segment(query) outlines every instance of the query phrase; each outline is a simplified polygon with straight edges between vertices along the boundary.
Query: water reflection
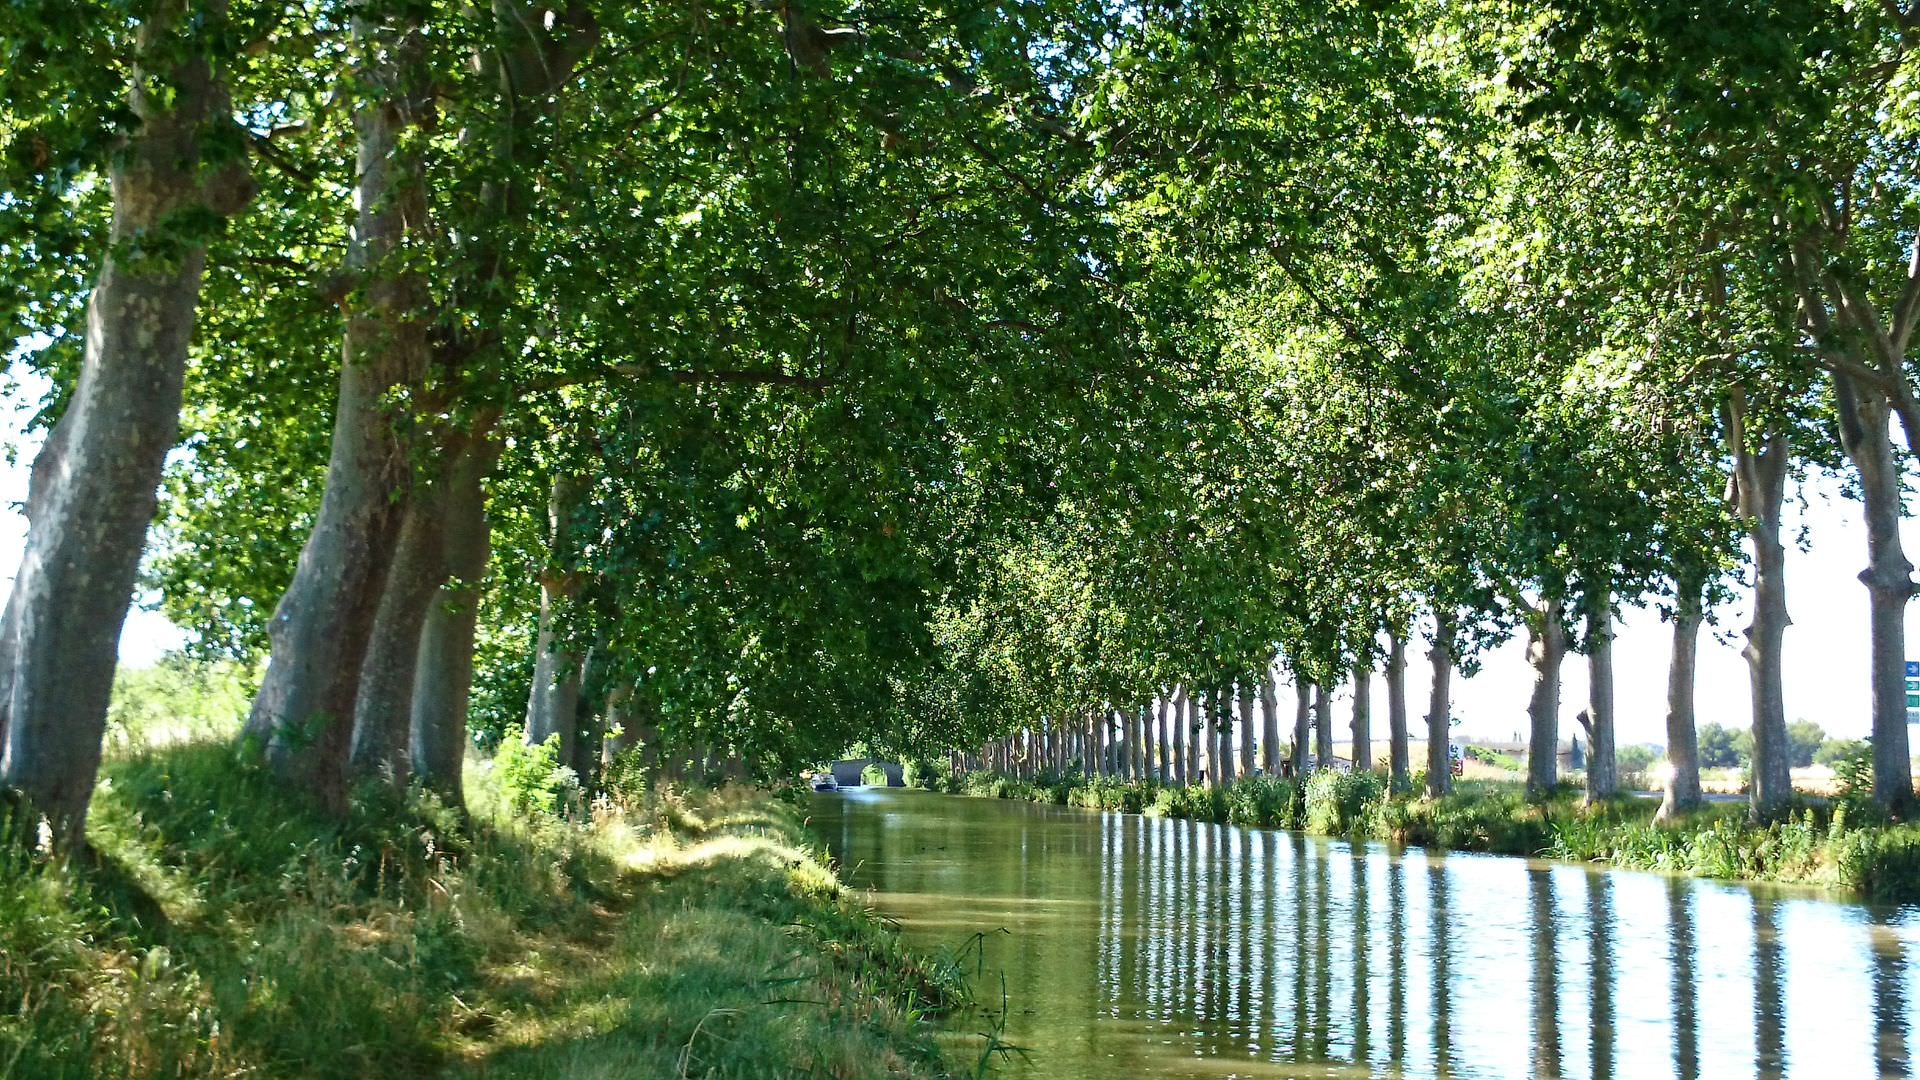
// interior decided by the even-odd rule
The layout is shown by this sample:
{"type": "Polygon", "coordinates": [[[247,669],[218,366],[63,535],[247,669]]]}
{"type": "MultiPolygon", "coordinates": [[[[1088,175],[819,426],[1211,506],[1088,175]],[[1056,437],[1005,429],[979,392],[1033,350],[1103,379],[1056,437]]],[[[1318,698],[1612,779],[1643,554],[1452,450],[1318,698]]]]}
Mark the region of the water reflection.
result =
{"type": "MultiPolygon", "coordinates": [[[[1003,1036],[1033,1053],[1009,1072],[1034,1077],[1406,1076],[1623,1078],[1729,1076],[1912,1077],[1920,985],[1920,911],[1880,911],[1794,894],[1507,859],[1356,847],[1291,834],[998,802],[872,791],[816,799],[815,824],[853,879],[922,943],[955,943],[987,931],[987,970],[1004,973],[1011,1006],[1003,1036]]],[[[998,1004],[999,979],[991,975],[982,996],[998,1004]]]]}

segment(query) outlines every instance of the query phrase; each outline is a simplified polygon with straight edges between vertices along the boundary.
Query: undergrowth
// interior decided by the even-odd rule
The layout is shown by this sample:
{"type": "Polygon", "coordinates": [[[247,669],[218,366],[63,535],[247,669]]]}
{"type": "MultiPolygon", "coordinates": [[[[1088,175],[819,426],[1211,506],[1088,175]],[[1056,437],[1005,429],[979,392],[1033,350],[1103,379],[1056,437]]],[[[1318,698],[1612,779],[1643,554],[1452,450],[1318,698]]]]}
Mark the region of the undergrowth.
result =
{"type": "Polygon", "coordinates": [[[1450,794],[1436,800],[1421,795],[1421,776],[1404,792],[1391,791],[1385,777],[1375,773],[1321,772],[1302,785],[1290,778],[1255,776],[1217,789],[1046,773],[1030,779],[980,772],[956,776],[928,771],[917,785],[962,794],[1041,801],[1205,821],[1302,830],[1317,834],[1459,850],[1582,861],[1718,878],[1806,883],[1838,889],[1880,902],[1920,902],[1920,824],[1889,824],[1877,818],[1858,783],[1827,805],[1801,805],[1782,820],[1762,826],[1748,823],[1745,805],[1710,806],[1677,822],[1655,823],[1656,801],[1626,797],[1586,807],[1574,787],[1564,787],[1545,802],[1530,802],[1517,781],[1461,781],[1450,794]]]}
{"type": "Polygon", "coordinates": [[[960,972],[914,955],[844,890],[804,831],[796,809],[760,792],[651,793],[623,804],[605,800],[566,816],[539,747],[469,771],[470,815],[420,795],[363,790],[347,821],[327,819],[267,775],[237,760],[225,741],[188,741],[111,756],[88,824],[93,856],[63,865],[14,852],[0,868],[0,1077],[460,1076],[947,1076],[927,1018],[964,994],[960,972]]]}

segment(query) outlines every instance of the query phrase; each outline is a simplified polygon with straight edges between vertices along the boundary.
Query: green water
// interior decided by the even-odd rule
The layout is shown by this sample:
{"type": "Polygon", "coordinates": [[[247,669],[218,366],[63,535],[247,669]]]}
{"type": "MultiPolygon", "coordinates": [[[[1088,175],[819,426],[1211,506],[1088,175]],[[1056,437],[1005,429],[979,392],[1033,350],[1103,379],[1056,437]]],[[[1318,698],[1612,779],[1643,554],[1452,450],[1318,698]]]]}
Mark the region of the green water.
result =
{"type": "MultiPolygon", "coordinates": [[[[1459,1077],[1911,1077],[1920,1047],[1920,909],[1875,910],[1807,894],[1505,858],[1328,842],[1280,832],[913,792],[858,789],[814,797],[812,821],[853,882],[920,945],[959,944],[985,934],[978,993],[998,1013],[1003,976],[1007,1005],[1002,1038],[1027,1050],[999,1074],[1033,1078],[1454,1076],[1459,1077]]],[[[956,1018],[955,1041],[996,1023],[991,1013],[956,1018]]]]}

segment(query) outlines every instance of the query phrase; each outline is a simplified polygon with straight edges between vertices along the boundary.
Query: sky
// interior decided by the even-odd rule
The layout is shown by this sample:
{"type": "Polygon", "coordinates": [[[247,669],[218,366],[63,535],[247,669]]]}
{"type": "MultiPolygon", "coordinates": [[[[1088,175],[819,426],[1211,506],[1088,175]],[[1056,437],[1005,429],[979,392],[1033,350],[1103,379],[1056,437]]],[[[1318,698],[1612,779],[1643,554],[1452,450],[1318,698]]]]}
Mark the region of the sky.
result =
{"type": "MultiPolygon", "coordinates": [[[[1865,564],[1865,537],[1858,504],[1843,497],[1838,477],[1816,476],[1790,494],[1784,529],[1789,538],[1805,534],[1807,546],[1789,545],[1786,578],[1790,617],[1784,652],[1784,687],[1788,720],[1815,720],[1831,735],[1858,738],[1869,732],[1867,593],[1855,576],[1865,564]]],[[[1655,608],[1626,608],[1615,645],[1618,742],[1663,744],[1671,631],[1655,608]]],[[[1458,731],[1469,737],[1504,741],[1524,732],[1533,672],[1526,663],[1524,634],[1484,656],[1481,670],[1471,678],[1454,677],[1453,689],[1458,731]]],[[[1738,728],[1749,724],[1750,700],[1740,632],[1748,620],[1751,599],[1743,589],[1702,631],[1698,663],[1697,719],[1738,728]]],[[[28,467],[39,445],[36,437],[18,440],[14,462],[0,461],[0,572],[9,585],[18,563],[26,525],[20,509],[26,494],[28,467]]],[[[129,615],[121,641],[122,664],[145,667],[184,642],[184,633],[159,614],[136,607],[129,615]]],[[[1569,735],[1589,689],[1584,657],[1570,654],[1563,673],[1562,732],[1569,735]]],[[[19,433],[43,387],[21,383],[0,402],[0,426],[19,433]]],[[[1422,655],[1408,657],[1409,720],[1419,732],[1425,710],[1428,670],[1422,655]]],[[[1908,609],[1909,655],[1920,659],[1919,602],[1908,609]]],[[[1385,684],[1377,674],[1372,696],[1378,731],[1384,731],[1385,684]]],[[[1903,526],[1909,558],[1920,556],[1914,522],[1903,526]]],[[[1344,731],[1349,692],[1337,694],[1337,730],[1344,731]]]]}

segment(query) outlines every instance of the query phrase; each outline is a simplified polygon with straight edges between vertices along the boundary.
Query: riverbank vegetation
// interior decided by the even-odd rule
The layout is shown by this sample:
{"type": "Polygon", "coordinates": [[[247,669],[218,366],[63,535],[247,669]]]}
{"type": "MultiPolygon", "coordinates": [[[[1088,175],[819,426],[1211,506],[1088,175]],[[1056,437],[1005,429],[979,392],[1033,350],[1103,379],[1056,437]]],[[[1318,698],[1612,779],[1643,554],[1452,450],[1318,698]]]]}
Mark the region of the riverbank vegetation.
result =
{"type": "MultiPolygon", "coordinates": [[[[1099,0],[781,2],[82,0],[0,5],[0,330],[23,429],[25,543],[0,625],[0,785],[23,897],[97,888],[110,911],[232,910],[251,947],[290,953],[319,897],[402,969],[436,969],[412,914],[519,859],[578,895],[619,895],[588,853],[535,856],[429,823],[498,796],[466,788],[475,754],[515,776],[509,814],[535,821],[640,784],[787,779],[854,746],[1025,776],[1077,766],[1124,783],[1206,784],[1262,815],[1280,794],[1233,780],[1371,763],[1382,723],[1392,784],[1412,783],[1409,728],[1424,711],[1427,795],[1448,808],[1454,676],[1512,637],[1529,643],[1524,808],[1469,800],[1463,816],[1550,815],[1576,769],[1597,809],[1618,794],[1612,637],[1623,605],[1654,607],[1671,625],[1668,690],[1666,819],[1700,810],[1694,651],[1714,610],[1741,601],[1752,677],[1750,820],[1792,826],[1783,509],[1796,477],[1838,471],[1863,510],[1869,646],[1851,675],[1869,686],[1870,802],[1892,820],[1916,813],[1902,671],[1912,576],[1899,531],[1920,428],[1920,120],[1911,94],[1920,0],[1692,4],[1649,16],[1642,0],[1116,3],[1099,0]],[[195,692],[246,702],[228,778],[106,758],[123,629],[136,590],[229,678],[195,692]],[[1591,696],[1569,721],[1559,680],[1568,661],[1587,664],[1591,696]],[[234,820],[269,846],[206,854],[234,820]],[[434,835],[434,856],[376,827],[391,818],[434,835]],[[93,884],[82,866],[104,857],[136,869],[93,884]],[[444,881],[440,844],[477,845],[444,881]]],[[[65,952],[52,932],[27,950],[57,987],[18,1001],[145,1060],[112,1024],[183,953],[155,937],[65,952]]],[[[246,1063],[295,1052],[225,1009],[295,998],[240,995],[212,944],[194,1006],[161,1020],[246,1063]]],[[[446,1019],[424,1006],[390,1049],[406,1061],[446,1019]]],[[[1304,795],[1306,818],[1346,813],[1304,795]]]]}
{"type": "Polygon", "coordinates": [[[1220,787],[1164,785],[1156,782],[1045,773],[1028,779],[993,773],[946,774],[923,766],[910,772],[910,785],[948,793],[1030,801],[1194,820],[1296,830],[1329,837],[1582,862],[1725,879],[1819,885],[1887,904],[1920,902],[1920,825],[1887,823],[1874,810],[1857,768],[1850,788],[1832,803],[1802,805],[1780,820],[1759,826],[1747,820],[1744,806],[1711,805],[1681,819],[1656,822],[1658,802],[1628,796],[1590,805],[1576,786],[1564,786],[1546,800],[1530,799],[1519,782],[1464,781],[1436,800],[1418,789],[1394,791],[1382,774],[1322,771],[1303,784],[1290,778],[1255,776],[1220,787]]]}
{"type": "Polygon", "coordinates": [[[0,1075],[44,1078],[291,1075],[343,1078],[480,1073],[508,1077],[835,1075],[852,1077],[947,1076],[929,1018],[963,994],[956,965],[911,954],[840,885],[789,803],[747,790],[613,795],[557,813],[535,808],[577,791],[549,751],[519,765],[478,761],[469,776],[470,813],[462,816],[426,794],[365,793],[345,820],[331,817],[220,742],[202,739],[113,754],[105,763],[85,860],[30,868],[16,846],[0,870],[0,1075]]]}

